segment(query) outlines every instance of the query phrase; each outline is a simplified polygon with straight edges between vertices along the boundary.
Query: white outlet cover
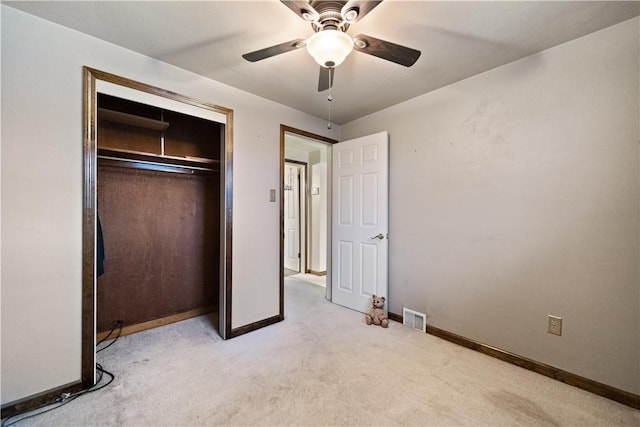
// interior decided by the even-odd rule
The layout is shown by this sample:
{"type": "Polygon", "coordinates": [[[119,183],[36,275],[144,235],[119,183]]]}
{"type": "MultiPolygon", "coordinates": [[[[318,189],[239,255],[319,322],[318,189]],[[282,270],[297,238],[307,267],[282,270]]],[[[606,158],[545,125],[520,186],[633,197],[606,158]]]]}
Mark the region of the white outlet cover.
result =
{"type": "Polygon", "coordinates": [[[560,317],[555,316],[551,315],[548,315],[548,333],[560,336],[562,335],[562,318],[560,317]]]}

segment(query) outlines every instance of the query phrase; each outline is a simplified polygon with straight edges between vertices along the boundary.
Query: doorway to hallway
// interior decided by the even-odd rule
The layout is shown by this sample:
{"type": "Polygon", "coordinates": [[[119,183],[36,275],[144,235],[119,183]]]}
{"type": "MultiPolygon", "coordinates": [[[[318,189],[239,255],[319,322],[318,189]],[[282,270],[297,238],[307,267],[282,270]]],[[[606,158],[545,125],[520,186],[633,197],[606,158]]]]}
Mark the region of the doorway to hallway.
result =
{"type": "Polygon", "coordinates": [[[284,278],[292,276],[323,286],[330,274],[330,248],[328,238],[330,227],[330,213],[329,208],[330,194],[330,146],[337,141],[296,129],[281,125],[281,159],[280,172],[282,187],[280,228],[281,232],[280,255],[280,290],[282,309],[284,309],[284,278]]]}

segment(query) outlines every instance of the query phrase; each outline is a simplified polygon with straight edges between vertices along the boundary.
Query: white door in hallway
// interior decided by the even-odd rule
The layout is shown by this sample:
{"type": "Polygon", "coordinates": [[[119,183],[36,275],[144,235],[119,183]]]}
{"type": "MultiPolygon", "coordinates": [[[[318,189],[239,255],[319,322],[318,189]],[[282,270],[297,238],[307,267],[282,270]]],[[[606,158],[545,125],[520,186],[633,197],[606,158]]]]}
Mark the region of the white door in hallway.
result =
{"type": "Polygon", "coordinates": [[[300,272],[300,202],[299,179],[299,166],[291,163],[285,163],[284,182],[284,207],[285,211],[284,228],[285,232],[284,241],[285,252],[284,257],[284,268],[300,272]]]}
{"type": "Polygon", "coordinates": [[[333,302],[361,312],[369,312],[372,294],[387,297],[388,277],[388,138],[387,131],[335,144],[332,147],[332,280],[331,288],[333,302]]]}

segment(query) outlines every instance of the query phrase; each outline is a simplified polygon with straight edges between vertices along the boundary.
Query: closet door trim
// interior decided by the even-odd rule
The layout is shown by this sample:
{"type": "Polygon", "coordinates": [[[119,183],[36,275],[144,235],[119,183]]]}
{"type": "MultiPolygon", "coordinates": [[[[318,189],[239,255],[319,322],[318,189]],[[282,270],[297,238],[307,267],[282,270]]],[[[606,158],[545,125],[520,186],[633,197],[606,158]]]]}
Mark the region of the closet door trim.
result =
{"type": "Polygon", "coordinates": [[[96,292],[96,273],[95,269],[97,197],[96,190],[97,178],[97,92],[104,93],[161,107],[174,109],[187,114],[224,124],[222,132],[224,137],[223,158],[220,164],[221,194],[220,292],[219,305],[219,332],[223,339],[231,338],[232,229],[233,175],[233,110],[103,71],[88,67],[83,67],[83,181],[82,270],[82,363],[81,370],[82,382],[85,387],[91,387],[95,383],[96,292]]]}

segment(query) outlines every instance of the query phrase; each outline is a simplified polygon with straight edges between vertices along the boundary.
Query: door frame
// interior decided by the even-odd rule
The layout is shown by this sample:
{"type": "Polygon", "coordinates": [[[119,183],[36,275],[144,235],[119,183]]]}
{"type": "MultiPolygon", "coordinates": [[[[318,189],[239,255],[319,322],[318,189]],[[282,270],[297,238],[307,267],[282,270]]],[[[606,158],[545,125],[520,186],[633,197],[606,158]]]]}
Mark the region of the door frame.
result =
{"type": "Polygon", "coordinates": [[[224,147],[221,147],[220,186],[225,189],[220,192],[221,223],[220,262],[219,333],[223,339],[234,337],[234,332],[231,328],[232,262],[233,140],[233,110],[205,102],[173,92],[85,66],[83,70],[83,139],[82,262],[82,322],[81,378],[83,386],[90,387],[95,384],[96,334],[95,328],[96,292],[96,265],[95,261],[96,239],[96,223],[97,205],[96,201],[97,167],[97,86],[100,81],[174,101],[190,108],[194,107],[225,116],[224,136],[224,147]]]}
{"type": "MultiPolygon", "coordinates": [[[[285,136],[288,133],[312,139],[319,143],[323,143],[327,145],[330,151],[330,146],[340,141],[312,133],[282,124],[280,126],[280,163],[279,180],[281,191],[284,180],[285,156],[285,136]]],[[[285,213],[284,208],[284,197],[280,196],[280,220],[279,266],[280,284],[279,288],[280,316],[284,320],[284,232],[284,217],[285,213]]],[[[328,256],[327,263],[328,274],[327,277],[330,278],[330,257],[328,256]]],[[[330,256],[331,251],[330,240],[327,243],[327,251],[330,256]]],[[[330,286],[327,286],[328,292],[328,297],[330,294],[330,286]]],[[[330,210],[327,214],[330,215],[330,210]]]]}
{"type": "MultiPolygon", "coordinates": [[[[299,267],[300,272],[304,273],[308,272],[308,263],[307,259],[308,247],[308,239],[307,218],[309,214],[308,209],[308,195],[307,191],[308,173],[308,163],[285,158],[285,166],[287,164],[294,165],[299,168],[298,187],[298,196],[299,200],[298,213],[299,218],[298,229],[299,236],[298,237],[299,267]]],[[[283,203],[285,202],[284,191],[283,192],[283,203]]]]}

